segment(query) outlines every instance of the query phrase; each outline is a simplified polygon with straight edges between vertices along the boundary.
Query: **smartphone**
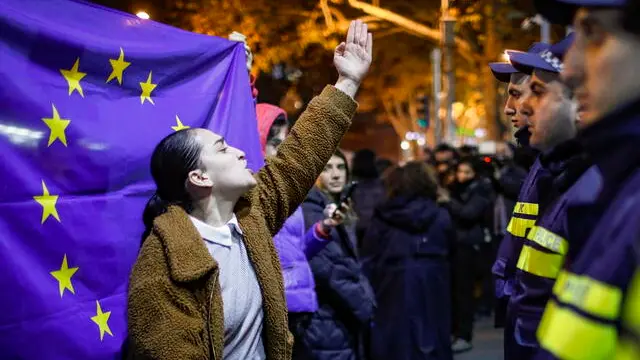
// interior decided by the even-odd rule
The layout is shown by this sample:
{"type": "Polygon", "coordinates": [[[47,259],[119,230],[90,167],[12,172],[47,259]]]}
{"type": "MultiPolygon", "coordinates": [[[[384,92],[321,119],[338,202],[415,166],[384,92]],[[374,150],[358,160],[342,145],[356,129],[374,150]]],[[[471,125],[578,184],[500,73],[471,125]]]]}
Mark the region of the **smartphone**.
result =
{"type": "MultiPolygon", "coordinates": [[[[357,181],[352,181],[351,183],[347,185],[341,196],[340,201],[337,205],[338,206],[336,210],[337,212],[340,208],[341,204],[346,203],[350,200],[356,187],[357,187],[358,183],[357,181]]],[[[332,216],[335,216],[335,210],[334,213],[332,216]]]]}

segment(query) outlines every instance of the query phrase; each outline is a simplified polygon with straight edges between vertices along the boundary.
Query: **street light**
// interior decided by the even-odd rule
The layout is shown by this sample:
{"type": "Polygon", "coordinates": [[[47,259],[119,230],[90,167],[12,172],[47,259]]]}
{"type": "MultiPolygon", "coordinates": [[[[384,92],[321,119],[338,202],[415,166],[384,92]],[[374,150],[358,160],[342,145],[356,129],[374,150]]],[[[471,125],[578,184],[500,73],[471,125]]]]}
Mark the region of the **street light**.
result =
{"type": "Polygon", "coordinates": [[[150,19],[150,15],[146,12],[144,11],[140,11],[136,13],[136,16],[142,19],[146,20],[150,19]]]}

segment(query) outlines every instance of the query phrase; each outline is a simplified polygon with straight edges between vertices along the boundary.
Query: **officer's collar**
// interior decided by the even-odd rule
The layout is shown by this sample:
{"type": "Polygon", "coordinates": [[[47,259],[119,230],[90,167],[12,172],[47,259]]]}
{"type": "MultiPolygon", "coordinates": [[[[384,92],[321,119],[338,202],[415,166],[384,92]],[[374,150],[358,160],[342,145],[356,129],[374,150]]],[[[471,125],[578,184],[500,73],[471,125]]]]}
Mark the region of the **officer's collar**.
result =
{"type": "Polygon", "coordinates": [[[578,140],[574,138],[566,141],[541,154],[540,159],[541,165],[553,172],[563,171],[563,170],[571,159],[575,158],[584,152],[582,145],[578,140]]]}
{"type": "Polygon", "coordinates": [[[569,157],[583,150],[580,142],[576,138],[572,138],[559,144],[555,146],[551,149],[541,154],[541,161],[544,163],[556,161],[569,157]]]}
{"type": "Polygon", "coordinates": [[[585,149],[594,159],[605,158],[610,155],[612,149],[616,147],[620,140],[640,139],[640,97],[625,105],[621,106],[597,122],[581,130],[578,135],[578,139],[585,149]]]}
{"type": "Polygon", "coordinates": [[[639,98],[615,110],[596,123],[580,131],[578,138],[595,165],[599,168],[608,186],[615,186],[626,173],[640,162],[640,154],[637,150],[637,145],[640,141],[640,98],[639,98]]]}

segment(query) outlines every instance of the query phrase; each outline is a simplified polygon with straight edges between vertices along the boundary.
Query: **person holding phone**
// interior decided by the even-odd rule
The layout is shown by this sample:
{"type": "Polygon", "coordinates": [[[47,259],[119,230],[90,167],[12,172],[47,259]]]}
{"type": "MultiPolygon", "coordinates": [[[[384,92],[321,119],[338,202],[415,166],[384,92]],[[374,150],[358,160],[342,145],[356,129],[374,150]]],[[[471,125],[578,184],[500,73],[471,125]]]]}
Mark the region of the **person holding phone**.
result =
{"type": "Polygon", "coordinates": [[[302,206],[306,225],[308,229],[319,221],[328,223],[342,220],[342,224],[333,227],[328,234],[331,240],[329,244],[308,261],[315,280],[318,303],[318,310],[299,323],[294,335],[297,342],[292,359],[328,360],[333,359],[366,359],[364,338],[368,332],[371,324],[375,306],[375,298],[368,281],[362,271],[356,250],[355,231],[356,216],[350,205],[350,195],[353,184],[345,190],[349,173],[345,157],[340,151],[336,151],[327,164],[302,206]]]}
{"type": "MultiPolygon", "coordinates": [[[[306,230],[302,207],[298,207],[286,221],[281,229],[273,238],[274,243],[280,260],[284,282],[285,296],[289,318],[289,328],[292,333],[297,333],[298,324],[318,309],[318,304],[315,289],[315,283],[308,261],[331,241],[330,232],[332,228],[341,224],[344,219],[343,215],[336,204],[330,203],[324,209],[325,218],[306,230]]],[[[263,153],[267,158],[276,156],[280,145],[287,137],[289,130],[289,126],[286,113],[283,109],[270,104],[261,103],[256,106],[259,133],[263,153]]]]}

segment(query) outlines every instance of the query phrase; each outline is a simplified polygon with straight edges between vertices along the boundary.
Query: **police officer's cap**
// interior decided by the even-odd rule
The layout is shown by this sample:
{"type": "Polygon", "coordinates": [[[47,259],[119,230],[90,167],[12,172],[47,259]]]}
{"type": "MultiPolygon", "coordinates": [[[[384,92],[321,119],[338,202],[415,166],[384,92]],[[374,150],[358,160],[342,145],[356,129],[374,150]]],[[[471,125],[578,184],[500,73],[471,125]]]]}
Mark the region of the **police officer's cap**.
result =
{"type": "Polygon", "coordinates": [[[539,69],[557,73],[562,72],[564,55],[572,44],[575,36],[574,36],[573,32],[562,40],[539,53],[534,54],[516,51],[507,51],[508,56],[509,54],[511,64],[520,72],[527,74],[531,74],[534,69],[539,69]]]}
{"type": "MultiPolygon", "coordinates": [[[[512,74],[520,72],[509,62],[494,62],[488,64],[494,76],[498,81],[506,83],[510,82],[510,78],[512,74]]],[[[529,53],[536,54],[548,48],[549,44],[537,42],[530,46],[530,48],[526,51],[529,53]]]]}

